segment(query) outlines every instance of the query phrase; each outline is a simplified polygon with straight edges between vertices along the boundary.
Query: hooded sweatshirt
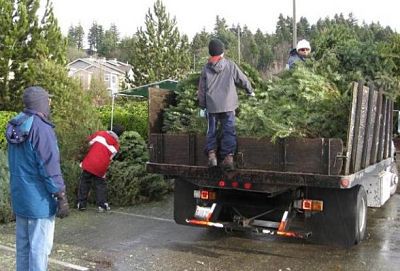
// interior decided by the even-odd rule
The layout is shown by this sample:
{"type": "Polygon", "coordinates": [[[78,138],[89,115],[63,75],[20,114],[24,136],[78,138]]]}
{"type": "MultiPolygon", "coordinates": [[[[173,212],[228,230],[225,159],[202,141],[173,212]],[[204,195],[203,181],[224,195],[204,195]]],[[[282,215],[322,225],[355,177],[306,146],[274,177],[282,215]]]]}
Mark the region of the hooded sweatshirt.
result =
{"type": "Polygon", "coordinates": [[[200,78],[198,92],[199,107],[207,109],[208,113],[217,113],[234,111],[238,106],[238,98],[236,86],[243,88],[250,95],[253,91],[253,90],[249,81],[236,64],[230,60],[225,58],[220,58],[217,62],[209,61],[203,68],[200,78]]]}

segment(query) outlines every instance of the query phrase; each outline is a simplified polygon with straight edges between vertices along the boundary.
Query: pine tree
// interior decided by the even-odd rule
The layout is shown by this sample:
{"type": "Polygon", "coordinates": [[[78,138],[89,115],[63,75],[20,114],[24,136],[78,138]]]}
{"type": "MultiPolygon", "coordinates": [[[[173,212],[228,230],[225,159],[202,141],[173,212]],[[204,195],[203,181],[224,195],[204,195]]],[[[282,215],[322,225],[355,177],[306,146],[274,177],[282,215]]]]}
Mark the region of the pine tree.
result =
{"type": "Polygon", "coordinates": [[[11,67],[14,54],[13,53],[17,42],[16,37],[14,34],[15,29],[13,22],[13,14],[14,10],[13,5],[13,1],[7,0],[0,0],[0,110],[4,110],[10,101],[9,84],[10,77],[12,77],[11,71],[11,67]]]}
{"type": "Polygon", "coordinates": [[[93,22],[93,23],[90,29],[89,30],[88,37],[88,41],[89,47],[91,51],[97,51],[97,52],[101,49],[104,38],[104,33],[103,26],[99,24],[96,23],[98,22],[93,22]]]}
{"type": "Polygon", "coordinates": [[[77,24],[79,25],[75,27],[75,32],[76,44],[78,49],[81,50],[83,49],[83,43],[84,35],[85,33],[83,28],[81,24],[77,24]]]}
{"type": "Polygon", "coordinates": [[[170,78],[171,79],[178,79],[187,74],[190,68],[190,60],[188,39],[185,35],[181,36],[177,27],[175,18],[171,19],[164,6],[160,0],[157,0],[153,7],[153,12],[149,10],[145,18],[145,30],[141,26],[137,31],[136,35],[138,39],[134,50],[135,52],[131,62],[134,69],[134,84],[139,85],[170,78]]]}
{"type": "Polygon", "coordinates": [[[69,48],[70,47],[76,48],[77,46],[77,42],[76,38],[75,27],[71,25],[68,30],[67,39],[69,48]]]}
{"type": "Polygon", "coordinates": [[[119,33],[117,28],[115,24],[112,24],[110,28],[111,29],[109,29],[105,31],[103,39],[99,48],[98,47],[98,52],[99,56],[103,56],[107,58],[116,58],[116,52],[119,41],[119,33]]]}

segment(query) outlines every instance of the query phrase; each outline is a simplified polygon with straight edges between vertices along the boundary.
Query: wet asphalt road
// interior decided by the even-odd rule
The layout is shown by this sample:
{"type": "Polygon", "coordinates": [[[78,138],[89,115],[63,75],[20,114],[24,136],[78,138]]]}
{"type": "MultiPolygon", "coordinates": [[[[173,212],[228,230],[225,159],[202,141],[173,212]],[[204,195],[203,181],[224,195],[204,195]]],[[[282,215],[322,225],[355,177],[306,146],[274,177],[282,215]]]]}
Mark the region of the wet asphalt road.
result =
{"type": "MultiPolygon", "coordinates": [[[[55,243],[51,257],[50,270],[98,270],[213,270],[274,270],[278,271],[311,270],[400,270],[400,194],[395,194],[381,209],[368,209],[367,238],[360,245],[347,249],[310,244],[307,241],[241,233],[226,233],[214,230],[176,225],[172,219],[172,195],[163,201],[129,208],[114,208],[110,213],[98,214],[93,208],[83,212],[72,211],[70,217],[56,222],[55,243]],[[74,268],[70,268],[71,264],[75,264],[74,268]]],[[[0,270],[15,270],[15,259],[12,250],[14,246],[14,223],[0,226],[0,270]]]]}

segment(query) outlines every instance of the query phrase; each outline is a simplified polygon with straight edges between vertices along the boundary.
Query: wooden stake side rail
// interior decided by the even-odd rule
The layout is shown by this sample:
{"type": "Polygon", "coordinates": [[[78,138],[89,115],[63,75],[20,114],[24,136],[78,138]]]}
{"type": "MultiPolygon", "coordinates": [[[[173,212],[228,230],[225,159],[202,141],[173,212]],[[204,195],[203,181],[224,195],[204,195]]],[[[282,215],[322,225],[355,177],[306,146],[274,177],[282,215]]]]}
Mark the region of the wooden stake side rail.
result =
{"type": "MultiPolygon", "coordinates": [[[[266,170],[271,171],[308,173],[330,175],[336,175],[341,172],[343,163],[343,142],[339,139],[331,138],[301,139],[293,138],[281,139],[274,143],[269,139],[262,139],[247,137],[238,137],[238,151],[234,158],[238,169],[266,170]]],[[[205,137],[201,135],[191,134],[150,134],[150,162],[181,165],[207,166],[207,157],[204,152],[205,141],[205,137]]]]}

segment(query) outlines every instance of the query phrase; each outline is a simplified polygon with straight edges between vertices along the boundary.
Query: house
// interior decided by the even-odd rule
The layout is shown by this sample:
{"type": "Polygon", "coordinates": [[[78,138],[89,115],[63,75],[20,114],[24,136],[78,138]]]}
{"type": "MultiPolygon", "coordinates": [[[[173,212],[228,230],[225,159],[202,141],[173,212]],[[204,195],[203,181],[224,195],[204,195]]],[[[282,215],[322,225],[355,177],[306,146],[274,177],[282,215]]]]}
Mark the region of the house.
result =
{"type": "Polygon", "coordinates": [[[99,78],[104,81],[105,85],[110,92],[110,94],[114,94],[119,92],[123,83],[126,82],[126,77],[132,79],[133,75],[132,66],[126,63],[121,62],[114,59],[107,60],[104,58],[91,58],[80,58],[73,61],[67,65],[69,71],[68,73],[70,77],[79,78],[84,89],[89,89],[91,81],[95,78],[99,78]]]}

